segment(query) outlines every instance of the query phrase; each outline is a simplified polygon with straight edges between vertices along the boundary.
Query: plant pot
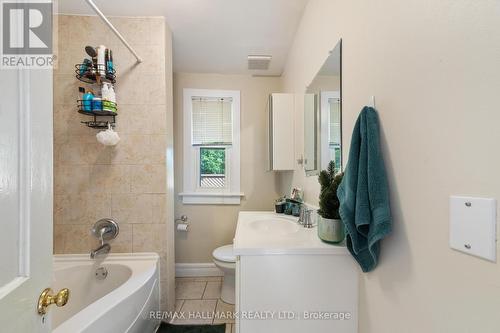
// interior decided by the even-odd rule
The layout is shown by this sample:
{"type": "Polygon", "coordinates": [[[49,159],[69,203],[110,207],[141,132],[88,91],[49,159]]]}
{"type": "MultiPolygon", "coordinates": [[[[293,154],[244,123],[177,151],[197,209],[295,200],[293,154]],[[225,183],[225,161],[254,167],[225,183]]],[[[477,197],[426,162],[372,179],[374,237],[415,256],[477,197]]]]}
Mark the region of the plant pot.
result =
{"type": "Polygon", "coordinates": [[[322,241],[330,243],[339,243],[343,241],[345,237],[343,221],[339,219],[326,219],[318,215],[318,236],[322,241]]]}

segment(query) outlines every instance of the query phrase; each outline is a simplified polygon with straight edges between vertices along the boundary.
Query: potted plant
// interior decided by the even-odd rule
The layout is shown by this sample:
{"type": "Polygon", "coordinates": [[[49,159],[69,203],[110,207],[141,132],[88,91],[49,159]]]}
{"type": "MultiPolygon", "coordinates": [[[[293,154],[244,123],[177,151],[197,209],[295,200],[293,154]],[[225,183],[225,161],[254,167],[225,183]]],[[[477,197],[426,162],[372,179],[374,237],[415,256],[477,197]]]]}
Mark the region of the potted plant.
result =
{"type": "Polygon", "coordinates": [[[331,243],[339,243],[343,241],[345,237],[344,228],[339,212],[340,203],[337,194],[337,190],[343,178],[343,173],[335,173],[335,162],[331,161],[328,166],[327,170],[322,170],[318,178],[321,188],[319,199],[319,205],[320,209],[318,211],[319,216],[318,221],[318,235],[321,240],[331,243]]]}

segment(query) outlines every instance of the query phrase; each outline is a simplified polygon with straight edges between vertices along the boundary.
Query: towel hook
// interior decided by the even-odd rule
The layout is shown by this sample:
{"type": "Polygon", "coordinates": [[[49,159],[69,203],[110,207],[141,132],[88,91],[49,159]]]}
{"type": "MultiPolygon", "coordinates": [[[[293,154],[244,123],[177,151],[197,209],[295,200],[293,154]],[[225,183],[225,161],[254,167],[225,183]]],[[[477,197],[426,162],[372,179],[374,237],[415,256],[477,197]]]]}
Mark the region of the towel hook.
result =
{"type": "Polygon", "coordinates": [[[375,108],[375,96],[371,96],[370,99],[369,103],[368,105],[373,108],[375,108]]]}

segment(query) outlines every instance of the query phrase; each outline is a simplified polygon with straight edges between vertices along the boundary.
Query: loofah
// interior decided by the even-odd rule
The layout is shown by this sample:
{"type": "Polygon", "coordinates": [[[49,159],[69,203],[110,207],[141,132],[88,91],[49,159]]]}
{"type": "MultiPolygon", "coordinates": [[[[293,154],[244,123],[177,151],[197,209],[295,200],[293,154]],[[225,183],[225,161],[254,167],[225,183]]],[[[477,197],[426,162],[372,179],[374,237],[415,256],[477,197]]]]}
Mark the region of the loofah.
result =
{"type": "Polygon", "coordinates": [[[96,136],[98,142],[104,145],[109,146],[115,146],[120,140],[118,133],[113,130],[110,124],[108,124],[108,129],[104,131],[99,132],[96,136]]]}

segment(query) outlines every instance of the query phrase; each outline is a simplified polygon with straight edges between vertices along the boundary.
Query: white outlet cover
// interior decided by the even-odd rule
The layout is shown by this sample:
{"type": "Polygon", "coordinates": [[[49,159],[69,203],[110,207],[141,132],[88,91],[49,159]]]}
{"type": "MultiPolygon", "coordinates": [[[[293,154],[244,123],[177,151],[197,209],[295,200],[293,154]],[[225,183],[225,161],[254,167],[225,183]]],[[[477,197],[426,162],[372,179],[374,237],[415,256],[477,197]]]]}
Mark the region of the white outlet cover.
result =
{"type": "Polygon", "coordinates": [[[450,196],[450,247],[456,250],[495,262],[496,262],[496,200],[491,198],[480,198],[457,196],[450,196]]]}

